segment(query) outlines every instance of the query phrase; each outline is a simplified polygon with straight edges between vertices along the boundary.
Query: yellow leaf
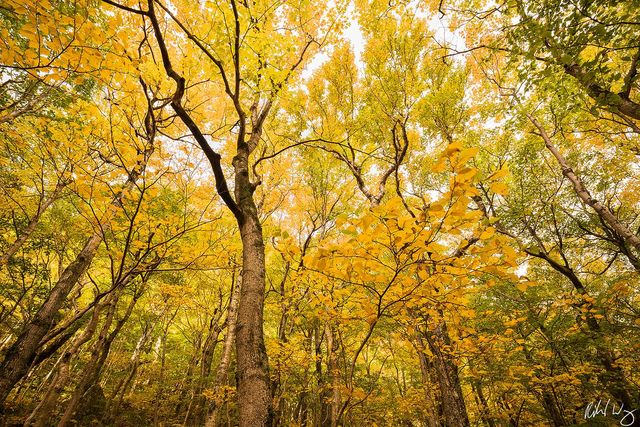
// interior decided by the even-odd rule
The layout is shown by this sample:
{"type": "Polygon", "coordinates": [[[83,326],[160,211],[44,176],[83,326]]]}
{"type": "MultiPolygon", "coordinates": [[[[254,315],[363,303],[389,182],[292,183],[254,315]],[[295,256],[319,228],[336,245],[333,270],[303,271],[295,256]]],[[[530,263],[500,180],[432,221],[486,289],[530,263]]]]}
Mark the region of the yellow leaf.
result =
{"type": "Polygon", "coordinates": [[[450,144],[449,144],[445,150],[444,153],[445,156],[450,157],[455,153],[461,150],[461,143],[459,142],[454,142],[450,144]]]}
{"type": "Polygon", "coordinates": [[[488,239],[494,235],[496,231],[494,227],[488,227],[481,233],[482,234],[478,237],[482,240],[488,239]]]}
{"type": "Polygon", "coordinates": [[[503,183],[497,182],[495,182],[490,185],[491,192],[492,191],[496,194],[503,195],[507,193],[508,191],[508,187],[503,183]]]}
{"type": "Polygon", "coordinates": [[[509,172],[507,167],[505,166],[495,172],[488,177],[489,180],[493,180],[494,181],[504,177],[508,175],[509,172]]]}

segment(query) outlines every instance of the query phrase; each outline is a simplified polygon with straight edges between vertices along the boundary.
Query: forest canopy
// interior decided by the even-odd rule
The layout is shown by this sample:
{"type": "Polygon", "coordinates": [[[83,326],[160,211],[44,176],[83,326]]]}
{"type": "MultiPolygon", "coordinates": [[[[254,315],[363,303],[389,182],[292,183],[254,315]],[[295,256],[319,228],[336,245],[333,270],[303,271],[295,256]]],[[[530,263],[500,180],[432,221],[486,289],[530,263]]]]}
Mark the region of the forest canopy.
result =
{"type": "Polygon", "coordinates": [[[640,288],[640,2],[636,0],[332,0],[0,0],[0,426],[410,426],[414,427],[640,425],[640,288]]]}

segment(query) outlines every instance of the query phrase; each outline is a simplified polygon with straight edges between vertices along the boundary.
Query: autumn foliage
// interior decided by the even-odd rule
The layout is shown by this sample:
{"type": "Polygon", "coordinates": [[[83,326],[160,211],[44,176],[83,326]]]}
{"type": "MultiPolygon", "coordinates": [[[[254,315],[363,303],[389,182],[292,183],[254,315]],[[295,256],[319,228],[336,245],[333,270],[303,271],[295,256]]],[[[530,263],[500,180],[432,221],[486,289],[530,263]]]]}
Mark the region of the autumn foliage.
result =
{"type": "Polygon", "coordinates": [[[500,426],[639,425],[640,295],[637,290],[640,268],[640,78],[640,8],[635,2],[540,0],[368,1],[0,0],[0,415],[3,425],[372,426],[500,426]]]}

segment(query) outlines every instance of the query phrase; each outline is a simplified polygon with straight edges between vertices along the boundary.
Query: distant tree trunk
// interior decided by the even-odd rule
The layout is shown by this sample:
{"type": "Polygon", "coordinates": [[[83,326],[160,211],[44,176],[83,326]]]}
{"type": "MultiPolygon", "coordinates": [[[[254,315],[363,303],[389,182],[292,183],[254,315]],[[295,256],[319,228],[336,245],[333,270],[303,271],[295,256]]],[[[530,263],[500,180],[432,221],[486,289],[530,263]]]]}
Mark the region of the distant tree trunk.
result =
{"type": "Polygon", "coordinates": [[[328,392],[329,404],[324,406],[324,411],[322,415],[322,426],[337,427],[339,419],[341,399],[339,387],[340,383],[339,370],[338,362],[336,353],[340,347],[334,336],[333,330],[329,325],[325,325],[325,331],[327,354],[327,372],[331,385],[328,392]]]}
{"type": "Polygon", "coordinates": [[[116,421],[120,407],[132,381],[136,375],[141,362],[140,363],[141,356],[148,341],[152,334],[152,327],[146,322],[141,336],[137,343],[130,360],[128,374],[125,379],[124,377],[114,390],[111,398],[108,403],[107,410],[107,415],[111,420],[114,425],[116,421]],[[115,400],[115,404],[112,409],[111,407],[111,406],[115,400]]]}
{"type": "Polygon", "coordinates": [[[477,379],[472,381],[472,388],[477,398],[477,402],[480,413],[480,417],[484,425],[488,427],[495,427],[496,425],[491,416],[487,415],[488,407],[488,403],[485,397],[481,382],[477,379]]]}
{"type": "Polygon", "coordinates": [[[200,369],[200,377],[196,385],[194,392],[194,405],[191,411],[192,415],[192,420],[191,425],[203,425],[206,419],[206,398],[202,393],[209,383],[214,352],[217,344],[219,335],[222,330],[222,326],[219,323],[221,315],[216,313],[210,321],[209,329],[202,349],[200,369]]]}
{"type": "MultiPolygon", "coordinates": [[[[288,307],[286,301],[286,284],[290,267],[290,263],[286,262],[284,275],[280,283],[279,295],[281,312],[280,319],[277,331],[278,341],[281,346],[284,346],[287,342],[288,307]]],[[[275,426],[282,425],[286,408],[284,399],[280,374],[280,366],[277,366],[276,371],[276,378],[272,380],[272,397],[274,405],[274,410],[273,425],[275,426]]]]}
{"type": "Polygon", "coordinates": [[[426,347],[424,343],[424,339],[419,332],[415,339],[415,347],[418,353],[423,386],[424,384],[425,399],[428,403],[427,412],[428,413],[426,422],[429,427],[440,427],[438,408],[431,389],[432,385],[438,381],[434,381],[432,364],[430,362],[426,353],[426,347]]]}
{"type": "Polygon", "coordinates": [[[322,345],[324,335],[321,331],[317,321],[312,328],[311,332],[313,339],[313,344],[315,360],[315,373],[317,382],[318,396],[318,400],[317,425],[323,427],[330,424],[330,411],[329,407],[330,393],[330,387],[328,387],[326,378],[323,372],[322,363],[323,358],[322,345]]]}
{"type": "MultiPolygon", "coordinates": [[[[164,397],[164,384],[165,378],[164,374],[166,361],[166,342],[170,325],[175,318],[179,310],[176,309],[162,330],[162,334],[159,338],[160,348],[160,371],[157,382],[158,384],[156,393],[154,398],[156,402],[161,402],[164,397]]],[[[156,427],[159,423],[160,412],[158,407],[154,413],[153,424],[156,427]]]]}
{"type": "MultiPolygon", "coordinates": [[[[96,386],[100,377],[105,363],[110,352],[111,345],[131,315],[144,287],[144,281],[139,291],[135,293],[128,305],[126,310],[122,317],[116,323],[114,328],[110,333],[109,331],[117,311],[117,305],[124,287],[122,286],[115,291],[107,309],[106,317],[97,341],[92,349],[90,361],[83,370],[75,390],[67,404],[65,411],[57,427],[64,427],[69,424],[79,405],[82,399],[91,388],[96,386]]],[[[127,275],[127,282],[131,280],[133,276],[127,275]]]]}
{"type": "Polygon", "coordinates": [[[179,391],[180,393],[177,406],[175,411],[176,415],[180,415],[184,407],[186,406],[187,413],[185,416],[185,420],[189,416],[191,405],[194,397],[193,388],[193,381],[196,368],[200,362],[201,353],[200,349],[202,342],[202,337],[200,332],[194,339],[194,351],[189,363],[183,380],[180,385],[179,391]],[[187,400],[187,395],[191,394],[188,403],[187,400]]]}
{"type": "MultiPolygon", "coordinates": [[[[551,391],[542,383],[542,389],[540,393],[542,405],[547,413],[552,425],[555,427],[562,427],[568,425],[564,419],[560,410],[556,399],[551,391]]],[[[523,352],[527,360],[531,366],[536,364],[530,352],[527,348],[524,348],[523,352]]],[[[534,372],[534,375],[540,380],[542,380],[542,376],[538,372],[534,372]]]]}
{"type": "MultiPolygon", "coordinates": [[[[226,321],[227,325],[227,333],[225,337],[221,359],[216,371],[214,382],[214,387],[216,394],[220,394],[220,387],[226,385],[228,381],[228,371],[235,342],[235,336],[237,324],[237,313],[239,298],[242,286],[242,276],[239,275],[232,287],[226,321]]],[[[215,402],[213,410],[206,420],[205,427],[214,427],[219,425],[220,421],[220,414],[222,407],[222,402],[215,402]]]]}

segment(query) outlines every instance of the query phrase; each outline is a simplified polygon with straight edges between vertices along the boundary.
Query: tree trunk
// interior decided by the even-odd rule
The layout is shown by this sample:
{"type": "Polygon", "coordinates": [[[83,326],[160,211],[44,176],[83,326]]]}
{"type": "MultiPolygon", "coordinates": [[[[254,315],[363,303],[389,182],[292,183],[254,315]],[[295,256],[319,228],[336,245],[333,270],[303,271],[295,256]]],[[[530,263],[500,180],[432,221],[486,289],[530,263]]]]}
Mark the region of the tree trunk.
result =
{"type": "Polygon", "coordinates": [[[440,427],[438,408],[432,390],[432,385],[434,382],[432,365],[428,359],[426,353],[426,349],[423,338],[417,333],[417,337],[411,341],[415,341],[415,347],[417,351],[420,365],[423,387],[424,385],[425,399],[428,405],[427,410],[428,414],[426,422],[429,427],[440,427]]]}
{"type": "MultiPolygon", "coordinates": [[[[553,393],[549,391],[547,387],[543,385],[542,390],[539,394],[541,395],[541,402],[551,422],[554,427],[560,427],[568,425],[564,419],[560,410],[556,399],[553,393]]],[[[536,364],[529,350],[523,345],[524,349],[523,352],[528,362],[532,367],[536,364]]],[[[539,372],[534,371],[534,376],[540,380],[543,379],[539,372]]]]}
{"type": "MultiPolygon", "coordinates": [[[[219,395],[221,386],[226,385],[228,380],[228,371],[231,359],[233,347],[235,343],[235,338],[237,322],[237,312],[240,294],[242,286],[242,276],[239,275],[231,291],[231,295],[226,319],[227,327],[227,333],[225,337],[221,359],[216,371],[214,382],[215,395],[219,395]]],[[[222,406],[222,401],[215,401],[213,411],[206,420],[205,427],[214,427],[220,424],[220,414],[222,406]]]]}
{"type": "MultiPolygon", "coordinates": [[[[144,280],[139,291],[133,295],[122,318],[117,321],[114,328],[110,333],[109,331],[117,311],[117,306],[125,285],[132,280],[134,276],[130,274],[125,277],[121,286],[112,294],[111,298],[102,328],[97,341],[93,348],[91,355],[91,360],[83,370],[78,384],[68,403],[64,413],[57,427],[63,427],[68,425],[76,411],[82,399],[92,387],[96,386],[110,351],[111,346],[120,331],[131,315],[136,304],[144,288],[144,280]]],[[[102,418],[103,414],[98,419],[102,418]]]]}
{"type": "MultiPolygon", "coordinates": [[[[157,380],[158,384],[156,394],[154,398],[156,402],[162,402],[164,396],[165,376],[164,376],[166,360],[166,342],[170,325],[177,315],[179,309],[176,309],[171,316],[162,330],[162,334],[159,338],[160,354],[159,356],[160,360],[160,366],[159,375],[157,380]]],[[[157,426],[159,417],[160,410],[159,409],[154,412],[153,426],[157,426]]]]}
{"type": "Polygon", "coordinates": [[[179,387],[179,397],[175,412],[176,416],[180,415],[186,402],[186,409],[187,413],[185,416],[185,420],[188,418],[190,409],[193,399],[193,383],[194,375],[197,366],[200,362],[200,358],[201,334],[199,333],[196,337],[194,343],[194,351],[187,368],[184,378],[179,387]],[[191,397],[187,403],[187,395],[191,393],[191,397]]]}
{"type": "Polygon", "coordinates": [[[434,330],[424,334],[430,350],[434,356],[433,359],[433,364],[436,371],[445,422],[448,427],[467,427],[470,425],[461,386],[457,367],[451,355],[441,349],[450,347],[450,340],[445,322],[440,320],[435,326],[434,330]]]}
{"type": "Polygon", "coordinates": [[[64,353],[59,364],[58,371],[43,398],[25,422],[25,426],[29,425],[33,422],[33,426],[44,427],[49,423],[58,400],[69,380],[69,368],[71,361],[82,345],[91,339],[96,329],[102,305],[98,305],[94,309],[91,320],[83,332],[74,340],[70,346],[64,353]]]}
{"type": "Polygon", "coordinates": [[[129,372],[125,379],[124,377],[114,391],[107,407],[107,417],[110,417],[113,424],[116,424],[116,420],[120,407],[132,381],[136,374],[141,363],[140,360],[143,350],[152,334],[153,328],[146,322],[141,336],[137,343],[130,360],[129,365],[129,372]],[[115,404],[112,410],[111,405],[115,400],[115,404]]]}
{"type": "Polygon", "coordinates": [[[196,385],[194,392],[194,400],[193,409],[191,410],[192,418],[190,425],[203,425],[206,419],[206,399],[202,392],[206,388],[210,381],[211,367],[214,353],[218,340],[219,334],[223,330],[219,322],[221,316],[217,313],[210,321],[209,330],[202,349],[200,369],[200,377],[196,385]]]}
{"type": "Polygon", "coordinates": [[[324,402],[322,406],[324,408],[321,414],[322,418],[321,425],[324,427],[337,427],[340,414],[341,399],[339,387],[340,384],[339,369],[336,353],[339,347],[338,343],[335,339],[332,328],[326,324],[325,330],[327,353],[327,373],[330,380],[330,387],[327,391],[326,397],[329,399],[328,405],[324,402]]]}
{"type": "Polygon", "coordinates": [[[249,146],[258,143],[252,139],[260,137],[260,133],[254,130],[249,143],[243,142],[243,136],[239,137],[238,155],[234,158],[236,201],[242,214],[238,221],[242,243],[242,281],[238,309],[236,346],[239,417],[239,427],[251,427],[270,426],[272,418],[271,390],[267,357],[263,333],[263,312],[265,285],[265,250],[262,229],[253,197],[254,185],[250,182],[248,164],[249,146]]]}
{"type": "Polygon", "coordinates": [[[586,89],[589,96],[597,102],[605,102],[610,108],[631,119],[640,120],[640,105],[629,98],[627,94],[616,93],[612,92],[597,84],[579,65],[574,63],[564,65],[565,72],[573,77],[586,89]]]}
{"type": "MultiPolygon", "coordinates": [[[[81,277],[88,269],[102,240],[101,232],[95,232],[86,242],[83,248],[72,263],[62,272],[60,278],[47,298],[34,317],[26,326],[17,339],[9,349],[0,367],[0,412],[4,404],[5,400],[17,382],[25,376],[38,351],[41,341],[56,323],[56,317],[68,295],[81,277]]],[[[153,144],[149,144],[145,150],[143,158],[132,170],[123,188],[113,198],[104,216],[101,220],[104,227],[119,206],[124,193],[133,187],[135,182],[145,169],[147,162],[153,151],[153,144]]]]}
{"type": "Polygon", "coordinates": [[[82,250],[73,262],[65,269],[56,285],[51,292],[47,299],[38,311],[31,322],[29,322],[14,344],[10,347],[0,368],[0,404],[3,404],[15,384],[24,377],[37,353],[41,340],[56,323],[55,318],[66,298],[81,276],[88,268],[92,261],[98,247],[102,240],[102,236],[98,232],[89,238],[82,250]]]}

